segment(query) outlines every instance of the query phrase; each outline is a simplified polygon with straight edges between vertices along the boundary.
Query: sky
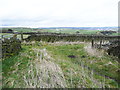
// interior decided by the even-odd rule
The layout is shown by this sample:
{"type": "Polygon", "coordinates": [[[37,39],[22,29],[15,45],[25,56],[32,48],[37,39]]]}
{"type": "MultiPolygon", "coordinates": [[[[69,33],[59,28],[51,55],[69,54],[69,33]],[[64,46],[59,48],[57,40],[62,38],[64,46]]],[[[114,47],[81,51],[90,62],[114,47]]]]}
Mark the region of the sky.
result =
{"type": "Polygon", "coordinates": [[[119,0],[0,0],[0,26],[17,26],[22,27],[20,26],[27,27],[99,27],[114,26],[118,26],[118,4],[119,0]]]}

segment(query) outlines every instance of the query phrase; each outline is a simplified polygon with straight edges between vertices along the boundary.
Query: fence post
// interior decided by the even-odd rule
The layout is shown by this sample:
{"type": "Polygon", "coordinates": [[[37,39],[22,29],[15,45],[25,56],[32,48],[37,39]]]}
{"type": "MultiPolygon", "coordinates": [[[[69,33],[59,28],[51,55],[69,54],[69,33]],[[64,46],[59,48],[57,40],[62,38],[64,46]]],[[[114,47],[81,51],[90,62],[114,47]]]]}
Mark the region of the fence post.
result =
{"type": "Polygon", "coordinates": [[[1,35],[1,39],[3,39],[3,37],[5,36],[1,35]]]}
{"type": "Polygon", "coordinates": [[[94,39],[92,37],[92,41],[91,44],[92,42],[92,47],[94,47],[94,39]]]}
{"type": "Polygon", "coordinates": [[[100,49],[102,45],[102,40],[100,40],[100,49]]]}
{"type": "Polygon", "coordinates": [[[14,33],[13,38],[17,38],[17,34],[15,34],[14,33]]]}
{"type": "Polygon", "coordinates": [[[21,31],[21,41],[23,41],[23,33],[21,31]]]}

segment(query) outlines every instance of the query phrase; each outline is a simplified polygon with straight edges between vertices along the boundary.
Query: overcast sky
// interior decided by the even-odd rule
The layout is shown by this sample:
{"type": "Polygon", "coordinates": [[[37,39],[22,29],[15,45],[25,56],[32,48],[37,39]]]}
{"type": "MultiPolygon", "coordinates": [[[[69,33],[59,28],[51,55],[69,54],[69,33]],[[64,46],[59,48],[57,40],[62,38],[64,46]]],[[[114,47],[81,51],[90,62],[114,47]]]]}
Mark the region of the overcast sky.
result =
{"type": "Polygon", "coordinates": [[[44,27],[90,27],[88,26],[95,27],[114,26],[116,26],[118,25],[118,1],[120,0],[0,0],[0,26],[17,26],[44,27]]]}

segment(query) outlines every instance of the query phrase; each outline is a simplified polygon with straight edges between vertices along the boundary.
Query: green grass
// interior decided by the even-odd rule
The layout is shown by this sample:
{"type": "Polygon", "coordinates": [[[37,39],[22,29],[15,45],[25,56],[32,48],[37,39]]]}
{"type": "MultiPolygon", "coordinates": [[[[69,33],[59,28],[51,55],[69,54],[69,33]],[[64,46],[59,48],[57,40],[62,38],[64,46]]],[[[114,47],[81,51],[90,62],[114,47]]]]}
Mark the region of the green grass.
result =
{"type": "Polygon", "coordinates": [[[60,30],[52,29],[44,29],[39,31],[43,32],[47,32],[58,33],[63,33],[76,34],[77,31],[79,31],[79,34],[95,34],[99,31],[97,30],[83,30],[71,29],[64,29],[60,30]]]}
{"type": "Polygon", "coordinates": [[[113,33],[112,36],[116,36],[120,35],[120,33],[113,33]]]}
{"type": "MultiPolygon", "coordinates": [[[[54,29],[41,29],[27,28],[9,28],[15,31],[16,32],[46,32],[59,33],[63,33],[76,34],[77,30],[79,33],[80,34],[96,34],[100,31],[102,30],[86,30],[72,29],[56,29],[58,30],[54,29]]],[[[114,36],[118,35],[118,33],[114,33],[111,35],[116,35],[114,36]]],[[[8,30],[8,28],[3,28],[3,30],[8,30]]]]}
{"type": "MultiPolygon", "coordinates": [[[[111,77],[117,79],[118,79],[118,73],[115,71],[119,69],[118,66],[118,62],[113,60],[107,56],[105,56],[101,58],[89,56],[84,50],[84,48],[83,50],[84,44],[79,44],[81,45],[70,45],[54,46],[48,46],[47,49],[51,52],[55,59],[55,63],[56,62],[61,65],[62,68],[66,77],[66,78],[68,81],[69,83],[69,75],[70,74],[66,75],[67,71],[69,71],[71,67],[74,71],[74,72],[78,72],[75,70],[78,68],[82,68],[80,67],[81,65],[82,64],[90,68],[90,69],[95,71],[95,72],[100,74],[100,75],[99,75],[94,74],[94,77],[98,77],[101,78],[97,80],[99,80],[103,78],[103,77],[102,76],[105,76],[105,75],[109,77],[111,77]],[[72,59],[67,56],[69,55],[74,55],[78,58],[72,58],[72,59]],[[104,65],[106,64],[110,62],[110,61],[115,65],[104,65]],[[93,61],[93,63],[92,64],[89,62],[93,61]],[[85,58],[83,58],[81,57],[85,56],[85,58]],[[101,75],[103,75],[101,76],[99,76],[101,75]]],[[[108,80],[107,82],[112,83],[110,82],[114,82],[113,86],[113,87],[115,87],[114,85],[116,85],[116,83],[117,82],[113,81],[108,80]]],[[[80,79],[80,77],[78,74],[78,79],[80,79]]],[[[76,82],[73,84],[77,84],[77,80],[76,82]]],[[[91,84],[88,84],[88,87],[90,87],[89,85],[91,84]]],[[[77,78],[76,76],[75,78],[77,78]]]]}
{"type": "MultiPolygon", "coordinates": [[[[11,88],[14,87],[26,87],[26,85],[23,79],[23,76],[30,77],[27,73],[28,73],[30,62],[32,62],[36,57],[36,52],[34,52],[32,48],[40,49],[41,48],[45,48],[47,49],[49,54],[52,56],[53,60],[53,62],[57,63],[61,68],[63,72],[66,82],[68,87],[72,88],[79,87],[83,86],[89,88],[98,88],[100,87],[100,83],[103,83],[104,87],[116,88],[117,86],[117,82],[111,79],[110,79],[104,78],[104,74],[105,75],[113,78],[117,78],[117,75],[116,70],[118,70],[118,62],[114,60],[108,56],[103,56],[102,58],[90,56],[86,52],[83,48],[85,46],[84,44],[68,45],[64,45],[60,46],[50,45],[47,43],[41,43],[37,42],[33,45],[24,45],[23,43],[22,48],[23,48],[21,52],[17,55],[7,58],[2,61],[3,79],[3,87],[11,88]],[[69,58],[68,55],[73,55],[77,57],[75,58],[69,58]],[[105,65],[110,62],[114,63],[112,64],[114,65],[105,65]],[[92,70],[94,70],[96,71],[92,73],[92,70]],[[92,64],[89,62],[93,61],[93,63],[92,64]],[[99,73],[100,75],[96,74],[99,73]],[[89,67],[90,69],[87,68],[89,67]],[[102,74],[103,76],[101,76],[102,74]],[[103,80],[105,79],[105,81],[103,80]],[[13,81],[13,85],[12,83],[13,81]],[[85,67],[86,66],[88,67],[85,67]]],[[[34,70],[34,75],[36,75],[36,73],[34,70]]]]}
{"type": "MultiPolygon", "coordinates": [[[[19,32],[39,32],[37,31],[42,32],[46,32],[59,33],[63,33],[76,34],[77,30],[78,32],[79,30],[80,34],[95,34],[99,31],[97,30],[84,30],[70,29],[63,29],[59,30],[53,29],[37,29],[37,30],[29,28],[10,28],[13,30],[16,32],[16,31],[19,32]]],[[[6,28],[3,29],[8,30],[6,28]]]]}
{"type": "MultiPolygon", "coordinates": [[[[14,30],[12,31],[23,32],[33,32],[31,31],[35,32],[30,28],[9,28],[10,29],[14,30]]],[[[8,28],[4,28],[1,29],[4,30],[8,30],[8,28]]]]}
{"type": "Polygon", "coordinates": [[[9,58],[3,59],[2,62],[2,69],[3,75],[2,73],[3,81],[3,88],[7,88],[20,87],[24,87],[26,86],[24,81],[23,78],[24,75],[27,74],[27,73],[29,62],[31,62],[32,59],[33,61],[33,59],[35,55],[36,54],[32,51],[31,47],[32,48],[31,46],[24,46],[21,48],[23,48],[21,52],[17,55],[13,56],[9,58]],[[11,83],[13,82],[14,84],[11,83]]]}

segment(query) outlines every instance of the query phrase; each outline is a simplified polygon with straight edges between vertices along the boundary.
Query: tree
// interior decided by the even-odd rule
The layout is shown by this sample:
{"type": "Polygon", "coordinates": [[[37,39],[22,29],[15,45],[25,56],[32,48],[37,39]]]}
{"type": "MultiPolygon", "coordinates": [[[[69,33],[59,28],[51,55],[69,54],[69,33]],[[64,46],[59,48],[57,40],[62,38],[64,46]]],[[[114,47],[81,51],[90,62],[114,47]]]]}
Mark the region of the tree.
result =
{"type": "Polygon", "coordinates": [[[79,34],[81,32],[77,31],[76,30],[76,34],[79,34]]]}

